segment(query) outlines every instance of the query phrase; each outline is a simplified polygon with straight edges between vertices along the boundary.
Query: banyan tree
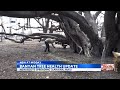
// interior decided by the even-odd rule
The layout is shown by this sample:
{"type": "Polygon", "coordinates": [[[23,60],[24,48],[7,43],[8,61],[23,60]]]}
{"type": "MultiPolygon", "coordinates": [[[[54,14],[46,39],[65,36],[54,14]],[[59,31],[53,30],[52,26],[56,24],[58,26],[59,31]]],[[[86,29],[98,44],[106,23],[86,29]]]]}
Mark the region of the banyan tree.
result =
{"type": "MultiPolygon", "coordinates": [[[[119,40],[118,37],[118,33],[115,32],[119,31],[118,27],[116,30],[116,24],[115,24],[116,22],[118,26],[119,25],[119,21],[118,18],[120,17],[119,12],[117,12],[118,16],[117,19],[115,18],[116,12],[106,12],[105,15],[105,25],[106,35],[107,41],[104,48],[102,41],[98,36],[99,35],[95,32],[95,28],[91,26],[87,20],[79,13],[74,11],[0,11],[0,15],[3,16],[13,17],[20,18],[44,18],[42,17],[49,19],[47,20],[51,19],[59,23],[60,27],[58,28],[61,28],[65,34],[65,36],[60,35],[52,33],[51,34],[41,33],[35,33],[31,35],[21,35],[25,37],[20,43],[27,39],[28,38],[34,38],[32,39],[41,38],[47,38],[45,37],[55,38],[60,42],[61,42],[64,44],[69,44],[71,49],[74,51],[72,52],[83,54],[89,57],[90,56],[92,56],[101,57],[103,52],[103,48],[105,49],[104,52],[106,56],[110,54],[113,49],[114,45],[111,44],[111,42],[117,43],[115,42],[119,40]],[[111,35],[111,33],[115,34],[115,36],[113,35],[111,35]],[[108,27],[106,27],[110,24],[112,24],[108,27]],[[34,36],[38,36],[39,37],[34,37],[34,36]],[[110,21],[111,19],[112,21],[112,22],[110,21]],[[112,49],[109,49],[110,48],[112,49]]],[[[0,33],[0,34],[4,34],[11,35],[11,34],[4,33],[0,33]]],[[[19,35],[21,34],[13,34],[15,35],[19,35]]]]}

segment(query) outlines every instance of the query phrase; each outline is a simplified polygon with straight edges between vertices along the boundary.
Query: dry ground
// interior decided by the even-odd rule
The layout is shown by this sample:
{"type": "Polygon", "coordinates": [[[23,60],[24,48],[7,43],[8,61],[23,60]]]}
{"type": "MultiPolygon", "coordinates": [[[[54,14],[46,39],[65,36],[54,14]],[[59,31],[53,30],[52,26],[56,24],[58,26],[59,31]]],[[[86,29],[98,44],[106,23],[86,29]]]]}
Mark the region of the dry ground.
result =
{"type": "Polygon", "coordinates": [[[75,54],[68,48],[67,49],[63,49],[59,46],[56,46],[56,48],[51,48],[53,51],[50,53],[43,53],[45,46],[43,42],[38,42],[38,40],[28,41],[25,42],[25,44],[20,44],[9,41],[5,40],[7,41],[0,42],[0,79],[120,79],[120,74],[118,74],[112,71],[102,72],[53,72],[47,72],[49,71],[43,72],[20,72],[16,71],[16,61],[19,60],[67,60],[71,62],[72,63],[107,63],[113,63],[111,59],[109,57],[109,59],[104,61],[104,60],[101,61],[100,59],[96,58],[86,58],[86,57],[81,55],[75,54]]]}

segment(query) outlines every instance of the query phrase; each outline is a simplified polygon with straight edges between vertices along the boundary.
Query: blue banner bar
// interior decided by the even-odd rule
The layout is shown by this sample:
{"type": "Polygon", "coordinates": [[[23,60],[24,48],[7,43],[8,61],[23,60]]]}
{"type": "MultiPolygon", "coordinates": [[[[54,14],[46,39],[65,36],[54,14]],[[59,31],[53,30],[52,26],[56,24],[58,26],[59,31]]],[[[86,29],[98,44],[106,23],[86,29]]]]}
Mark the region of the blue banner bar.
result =
{"type": "Polygon", "coordinates": [[[78,68],[101,68],[101,64],[78,64],[78,68]]]}
{"type": "Polygon", "coordinates": [[[30,67],[34,67],[36,68],[41,67],[39,68],[44,67],[46,67],[44,68],[49,67],[53,67],[60,68],[58,67],[63,68],[64,67],[77,68],[101,68],[101,64],[63,64],[63,62],[61,61],[17,61],[17,69],[18,67],[19,69],[20,65],[24,65],[21,67],[26,67],[26,68],[30,67]],[[35,66],[35,65],[36,65],[37,66],[35,66]]]}

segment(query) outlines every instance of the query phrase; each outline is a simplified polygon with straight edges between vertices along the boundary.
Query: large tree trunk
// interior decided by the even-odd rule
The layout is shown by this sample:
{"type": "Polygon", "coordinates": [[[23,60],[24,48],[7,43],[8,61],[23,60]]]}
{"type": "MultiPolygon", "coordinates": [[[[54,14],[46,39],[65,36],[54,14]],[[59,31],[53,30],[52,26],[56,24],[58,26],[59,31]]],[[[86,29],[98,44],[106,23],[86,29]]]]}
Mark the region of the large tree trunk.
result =
{"type": "Polygon", "coordinates": [[[117,12],[117,16],[116,20],[117,18],[116,23],[116,30],[118,34],[118,38],[119,38],[117,41],[118,41],[115,48],[117,52],[120,52],[120,17],[120,12],[117,12]]]}
{"type": "Polygon", "coordinates": [[[78,23],[81,30],[86,34],[87,34],[87,35],[90,40],[92,47],[93,47],[92,52],[94,56],[98,56],[98,57],[102,55],[103,47],[102,41],[100,40],[97,34],[95,34],[95,31],[94,33],[92,29],[94,29],[90,27],[84,17],[83,17],[79,14],[74,12],[66,11],[60,11],[56,13],[63,15],[72,19],[78,23]]]}
{"type": "Polygon", "coordinates": [[[45,18],[45,26],[43,28],[43,33],[47,33],[49,26],[49,19],[45,18]]]}
{"type": "Polygon", "coordinates": [[[90,12],[91,11],[84,11],[85,18],[88,22],[91,27],[92,25],[93,31],[96,33],[94,34],[98,34],[98,27],[96,21],[97,20],[93,17],[92,16],[90,12]]]}
{"type": "Polygon", "coordinates": [[[106,36],[106,40],[104,50],[102,55],[102,59],[103,58],[107,57],[112,56],[112,51],[114,51],[118,41],[119,40],[118,33],[116,25],[115,14],[116,16],[116,11],[106,11],[104,17],[104,24],[106,36]]]}
{"type": "Polygon", "coordinates": [[[84,34],[80,29],[77,23],[73,20],[69,18],[63,17],[62,18],[62,19],[65,25],[66,30],[64,30],[65,34],[66,34],[67,38],[71,38],[69,39],[70,45],[73,49],[75,53],[79,53],[80,51],[84,51],[83,52],[86,56],[90,56],[88,52],[89,52],[88,49],[85,48],[91,48],[88,46],[89,44],[90,43],[88,37],[87,39],[87,35],[84,34]]]}
{"type": "Polygon", "coordinates": [[[63,29],[66,36],[70,44],[71,49],[75,52],[73,53],[78,53],[79,51],[78,46],[77,45],[81,46],[81,41],[78,42],[78,40],[80,40],[78,36],[77,38],[76,31],[76,30],[72,28],[74,26],[69,24],[72,24],[68,22],[70,21],[68,21],[69,19],[69,18],[62,16],[62,21],[64,22],[64,26],[62,26],[62,30],[63,29]]]}
{"type": "Polygon", "coordinates": [[[101,37],[106,37],[104,25],[102,26],[101,37]]]}

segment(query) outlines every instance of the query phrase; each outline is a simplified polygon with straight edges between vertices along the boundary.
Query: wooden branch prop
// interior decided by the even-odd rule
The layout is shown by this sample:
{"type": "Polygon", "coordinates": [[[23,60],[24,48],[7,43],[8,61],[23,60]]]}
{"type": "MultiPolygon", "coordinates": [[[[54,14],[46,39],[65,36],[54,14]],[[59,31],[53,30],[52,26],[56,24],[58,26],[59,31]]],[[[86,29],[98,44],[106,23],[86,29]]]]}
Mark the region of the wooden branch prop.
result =
{"type": "MultiPolygon", "coordinates": [[[[23,27],[18,28],[16,29],[12,27],[6,27],[9,28],[16,30],[16,31],[22,29],[23,27]]],[[[25,25],[25,28],[29,28],[38,29],[43,27],[26,27],[25,25]]]]}
{"type": "Polygon", "coordinates": [[[45,35],[49,35],[62,38],[67,38],[64,36],[59,34],[55,34],[51,33],[50,34],[44,33],[34,33],[28,36],[38,36],[45,35]]]}
{"type": "Polygon", "coordinates": [[[23,36],[24,38],[19,41],[16,41],[16,40],[5,37],[5,39],[7,39],[13,41],[17,43],[22,43],[26,40],[30,38],[33,39],[39,39],[44,38],[48,38],[57,39],[55,40],[63,43],[67,43],[68,45],[68,43],[65,37],[61,35],[57,34],[46,34],[38,33],[34,33],[30,35],[26,35],[14,33],[13,34],[5,33],[0,33],[1,34],[15,36],[13,35],[23,36]]]}
{"type": "Polygon", "coordinates": [[[5,37],[5,39],[7,39],[13,41],[17,43],[24,43],[24,41],[30,38],[32,39],[36,39],[47,38],[56,38],[57,40],[57,38],[53,36],[48,36],[50,35],[46,36],[48,35],[40,35],[42,36],[34,37],[35,36],[30,37],[26,37],[22,39],[19,41],[5,37]]]}
{"type": "Polygon", "coordinates": [[[19,41],[12,39],[5,37],[5,39],[7,39],[11,41],[14,41],[16,43],[23,43],[25,41],[20,40],[22,41],[19,41]]]}
{"type": "Polygon", "coordinates": [[[41,35],[45,37],[45,35],[47,39],[47,36],[51,36],[51,38],[57,38],[55,37],[63,38],[67,38],[65,36],[58,34],[52,34],[40,33],[35,33],[28,35],[26,35],[14,33],[13,34],[1,32],[0,34],[8,35],[15,36],[13,35],[24,36],[22,37],[34,38],[31,36],[41,36],[41,35]]]}
{"type": "Polygon", "coordinates": [[[12,36],[16,35],[26,37],[31,38],[31,36],[27,35],[20,34],[14,33],[13,34],[1,32],[0,34],[8,35],[12,36]]]}

